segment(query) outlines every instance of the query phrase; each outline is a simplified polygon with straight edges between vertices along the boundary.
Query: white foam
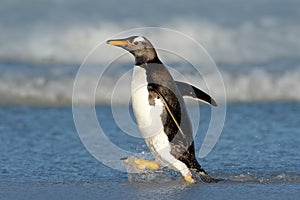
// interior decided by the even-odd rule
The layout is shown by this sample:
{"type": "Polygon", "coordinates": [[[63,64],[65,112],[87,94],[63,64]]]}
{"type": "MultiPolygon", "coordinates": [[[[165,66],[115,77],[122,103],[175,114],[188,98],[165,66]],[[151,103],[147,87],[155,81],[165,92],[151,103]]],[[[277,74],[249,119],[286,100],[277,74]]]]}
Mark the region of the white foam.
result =
{"type": "MultiPolygon", "coordinates": [[[[281,59],[298,59],[300,54],[300,40],[298,39],[300,34],[300,27],[282,20],[272,17],[267,18],[262,18],[257,21],[246,21],[238,26],[230,27],[226,27],[207,20],[194,20],[190,18],[176,19],[169,21],[162,21],[158,27],[170,27],[182,32],[192,37],[206,48],[216,62],[235,64],[250,62],[256,63],[265,62],[281,59]]],[[[108,21],[104,21],[99,27],[94,24],[76,24],[57,27],[51,24],[47,26],[42,23],[36,23],[31,25],[30,29],[26,29],[21,31],[0,25],[2,34],[0,36],[0,59],[21,62],[39,62],[81,63],[84,58],[91,49],[100,43],[105,41],[115,34],[122,31],[130,29],[130,27],[143,27],[143,23],[134,22],[130,22],[122,24],[108,21]]],[[[181,48],[189,49],[191,56],[194,52],[192,47],[176,39],[169,35],[162,34],[158,31],[157,33],[149,36],[154,43],[167,43],[171,50],[181,48]]],[[[98,59],[95,58],[97,62],[105,62],[102,57],[98,59]]],[[[108,51],[107,53],[114,53],[108,51]]]]}
{"type": "MultiPolygon", "coordinates": [[[[179,12],[183,15],[169,13],[171,17],[162,17],[160,13],[153,9],[145,10],[145,14],[136,19],[132,17],[125,19],[123,13],[112,13],[109,7],[116,3],[112,1],[104,2],[95,0],[88,3],[77,1],[71,1],[67,0],[46,2],[21,2],[12,0],[1,3],[0,12],[0,31],[0,62],[25,63],[29,66],[33,63],[43,66],[44,63],[59,65],[66,63],[79,66],[91,49],[120,32],[135,27],[144,27],[146,19],[150,16],[155,26],[166,27],[177,30],[193,38],[207,49],[214,61],[231,66],[237,66],[234,72],[223,70],[222,74],[225,84],[228,101],[248,102],[257,101],[300,101],[300,89],[299,82],[300,66],[296,66],[292,69],[285,69],[286,65],[279,66],[281,71],[279,75],[259,68],[260,63],[270,65],[279,61],[298,63],[300,56],[300,27],[297,19],[297,9],[291,9],[291,14],[286,17],[277,13],[269,16],[256,10],[251,14],[251,18],[245,17],[241,12],[230,15],[229,19],[236,18],[232,26],[227,23],[220,23],[223,13],[215,13],[217,17],[203,18],[206,14],[210,17],[210,11],[202,15],[197,13],[198,9],[214,10],[217,2],[209,1],[203,4],[195,2],[186,6],[193,10],[192,15],[182,14],[184,10],[180,9],[185,2],[177,1],[171,5],[174,10],[179,12]],[[101,18],[106,15],[115,17],[101,18]],[[35,7],[27,6],[34,3],[35,7]],[[13,13],[14,17],[7,17],[13,13]],[[85,16],[83,13],[91,13],[85,16]]],[[[14,72],[3,75],[0,67],[0,104],[44,104],[51,105],[70,104],[74,79],[68,75],[57,78],[39,75],[28,75],[14,72]]],[[[145,36],[155,45],[167,46],[169,50],[183,49],[192,57],[193,61],[199,61],[199,53],[194,51],[193,45],[184,42],[176,37],[157,31],[145,36]]],[[[111,76],[103,77],[95,98],[97,104],[111,104],[111,93],[116,81],[115,77],[111,76]]],[[[126,51],[104,44],[102,49],[90,58],[100,66],[126,51]]],[[[86,73],[77,103],[91,104],[95,101],[86,94],[90,94],[91,86],[100,78],[86,73]]],[[[128,95],[129,84],[122,86],[115,98],[119,97],[115,102],[122,104],[127,103],[128,98],[121,98],[128,95]]],[[[209,87],[214,95],[222,94],[219,85],[212,85],[217,78],[214,74],[206,73],[205,78],[211,80],[209,87]]],[[[170,56],[159,52],[166,64],[177,63],[184,61],[178,56],[170,56]]],[[[117,61],[119,65],[132,63],[132,57],[128,53],[117,61]]],[[[202,88],[207,88],[196,76],[189,75],[187,78],[192,82],[202,88]]],[[[226,3],[236,7],[241,7],[244,12],[249,8],[240,2],[231,1],[226,3]]],[[[267,5],[267,3],[257,0],[247,2],[253,6],[267,5]]],[[[138,1],[134,0],[127,7],[132,10],[137,9],[138,1]]],[[[269,4],[271,9],[279,9],[281,4],[269,4]]],[[[293,8],[292,0],[284,5],[289,8],[293,8]]],[[[156,9],[164,9],[163,5],[156,9]]],[[[187,72],[183,70],[183,75],[187,72]]]]}
{"type": "MultiPolygon", "coordinates": [[[[300,101],[300,88],[299,84],[300,78],[300,66],[295,69],[284,71],[282,73],[276,74],[257,68],[247,73],[231,73],[227,71],[222,72],[226,90],[227,98],[228,102],[258,102],[281,101],[300,101]]],[[[70,105],[72,101],[72,94],[74,78],[66,76],[59,78],[46,78],[42,76],[37,76],[18,74],[7,74],[0,77],[0,104],[12,104],[49,105],[70,105]]],[[[116,77],[107,75],[101,78],[98,88],[95,92],[95,99],[96,104],[111,104],[112,92],[116,83],[116,77]]],[[[77,103],[84,104],[92,104],[94,100],[86,94],[90,94],[91,86],[98,82],[98,77],[90,74],[86,74],[84,79],[77,99],[77,103]]],[[[114,103],[127,105],[130,93],[130,77],[127,77],[128,84],[118,85],[118,94],[114,94],[113,98],[115,98],[114,103]]],[[[187,80],[207,92],[205,84],[198,77],[191,74],[184,76],[187,80]]],[[[210,88],[214,95],[222,94],[219,85],[210,85],[210,88]]],[[[212,84],[218,76],[214,74],[206,74],[204,78],[209,79],[212,84]]],[[[217,100],[218,96],[212,96],[217,100]]]]}

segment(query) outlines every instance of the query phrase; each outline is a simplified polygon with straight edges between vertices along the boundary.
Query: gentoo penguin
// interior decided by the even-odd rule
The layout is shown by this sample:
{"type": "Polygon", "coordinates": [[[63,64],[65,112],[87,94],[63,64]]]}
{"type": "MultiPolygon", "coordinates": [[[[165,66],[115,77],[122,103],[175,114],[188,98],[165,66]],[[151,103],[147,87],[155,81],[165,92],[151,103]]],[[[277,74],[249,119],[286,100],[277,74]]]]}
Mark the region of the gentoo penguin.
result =
{"type": "Polygon", "coordinates": [[[148,39],[142,36],[134,36],[122,39],[108,40],[107,43],[108,44],[120,47],[130,52],[135,58],[135,64],[132,77],[131,86],[131,92],[133,112],[142,135],[148,147],[155,158],[155,162],[136,158],[134,160],[138,167],[142,169],[148,168],[153,169],[157,169],[162,166],[167,166],[175,170],[180,172],[185,181],[189,183],[195,183],[195,178],[192,174],[192,170],[198,174],[203,182],[213,182],[216,180],[207,174],[198,162],[196,158],[193,138],[192,127],[183,96],[188,96],[207,103],[216,106],[216,102],[207,94],[195,87],[183,82],[179,82],[174,80],[168,70],[160,60],[153,46],[148,39]]]}

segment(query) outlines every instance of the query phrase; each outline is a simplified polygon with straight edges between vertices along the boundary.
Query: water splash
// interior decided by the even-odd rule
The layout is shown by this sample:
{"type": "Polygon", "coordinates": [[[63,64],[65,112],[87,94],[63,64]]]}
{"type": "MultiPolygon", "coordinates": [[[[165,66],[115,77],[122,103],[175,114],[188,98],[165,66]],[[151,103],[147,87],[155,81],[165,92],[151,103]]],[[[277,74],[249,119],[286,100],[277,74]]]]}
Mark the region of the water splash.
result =
{"type": "MultiPolygon", "coordinates": [[[[132,183],[154,183],[175,182],[184,183],[184,181],[178,172],[172,170],[165,167],[157,170],[145,169],[139,169],[137,165],[136,165],[134,161],[134,157],[129,157],[127,162],[123,162],[127,172],[128,181],[132,183]]],[[[230,174],[213,172],[215,178],[219,179],[218,183],[254,183],[265,184],[288,183],[300,183],[300,174],[292,173],[288,173],[262,174],[253,174],[249,172],[238,174],[230,174]]],[[[193,176],[197,181],[197,183],[203,183],[198,175],[193,171],[193,176]]]]}

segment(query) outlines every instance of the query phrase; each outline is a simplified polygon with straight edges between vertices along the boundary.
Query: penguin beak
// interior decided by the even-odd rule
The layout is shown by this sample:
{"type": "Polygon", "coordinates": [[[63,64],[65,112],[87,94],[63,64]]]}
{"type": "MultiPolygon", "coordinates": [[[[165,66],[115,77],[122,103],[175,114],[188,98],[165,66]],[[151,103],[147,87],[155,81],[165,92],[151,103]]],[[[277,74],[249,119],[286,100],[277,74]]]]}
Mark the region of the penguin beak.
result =
{"type": "Polygon", "coordinates": [[[114,40],[109,40],[108,39],[107,44],[121,47],[125,47],[132,46],[132,44],[128,41],[124,39],[118,39],[114,40]]]}

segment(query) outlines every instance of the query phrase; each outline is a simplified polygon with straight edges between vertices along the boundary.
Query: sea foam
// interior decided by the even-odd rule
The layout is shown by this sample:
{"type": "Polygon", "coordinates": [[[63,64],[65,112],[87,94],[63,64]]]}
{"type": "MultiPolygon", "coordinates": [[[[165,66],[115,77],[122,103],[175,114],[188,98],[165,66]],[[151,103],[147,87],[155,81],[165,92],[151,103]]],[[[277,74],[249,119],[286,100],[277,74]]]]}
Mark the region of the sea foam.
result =
{"type": "MultiPolygon", "coordinates": [[[[254,69],[246,73],[233,73],[226,71],[221,71],[226,91],[225,92],[228,102],[257,102],[280,101],[300,101],[300,88],[299,84],[300,76],[300,67],[295,69],[285,71],[279,74],[275,74],[259,68],[254,69]]],[[[0,77],[0,93],[1,97],[0,104],[14,104],[37,105],[71,105],[73,88],[75,77],[67,75],[58,77],[48,77],[36,75],[35,76],[23,74],[5,74],[0,77]]],[[[106,75],[100,78],[95,74],[87,74],[82,76],[81,84],[77,91],[79,91],[77,95],[76,103],[88,105],[91,104],[103,104],[110,105],[113,99],[113,103],[121,105],[128,103],[130,98],[130,71],[127,76],[123,77],[122,82],[118,83],[120,76],[110,75],[106,75]],[[95,95],[95,99],[89,96],[93,85],[96,85],[97,90],[93,91],[95,95]]],[[[191,83],[211,94],[213,93],[215,99],[220,98],[216,95],[223,94],[219,85],[215,84],[209,85],[209,91],[204,83],[199,77],[192,74],[189,74],[184,77],[191,83]]],[[[212,83],[218,78],[217,74],[205,74],[205,79],[212,83]]]]}

